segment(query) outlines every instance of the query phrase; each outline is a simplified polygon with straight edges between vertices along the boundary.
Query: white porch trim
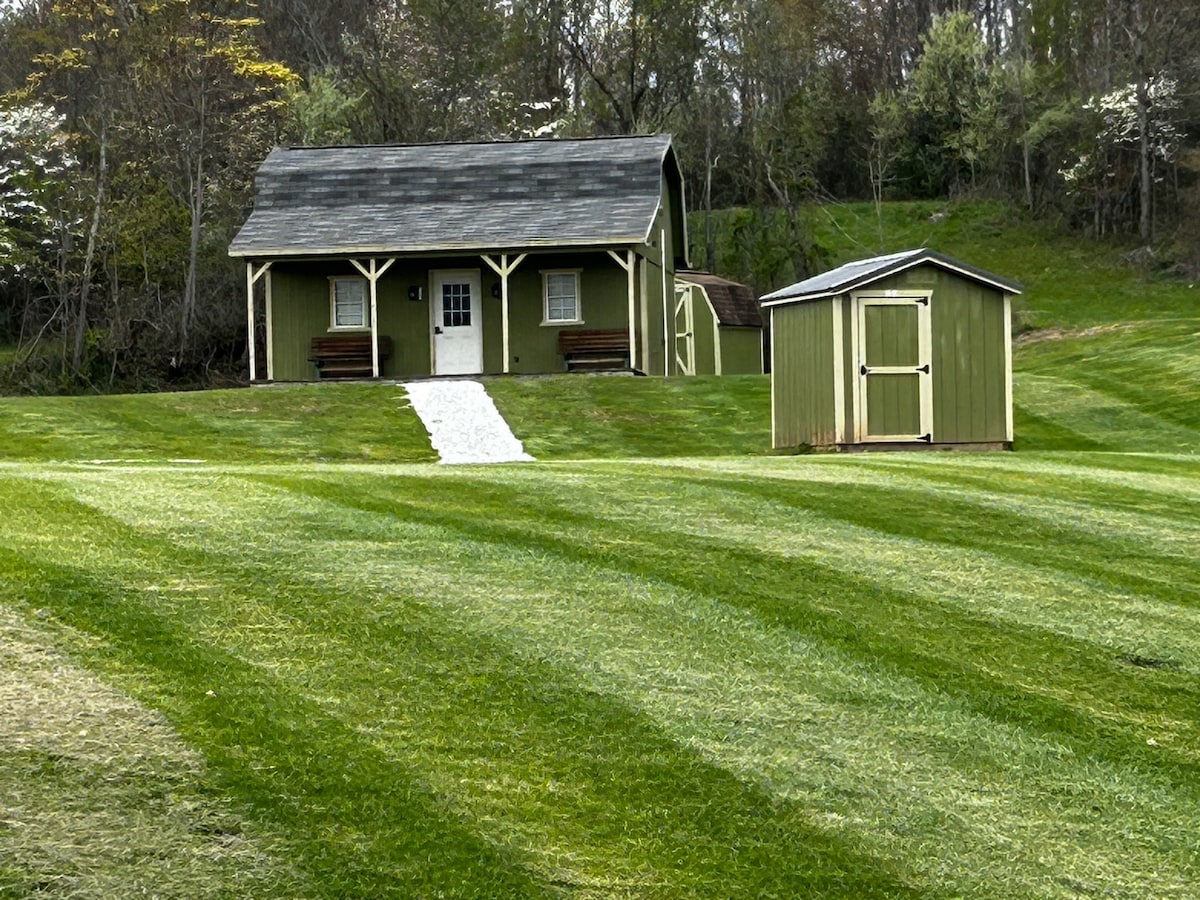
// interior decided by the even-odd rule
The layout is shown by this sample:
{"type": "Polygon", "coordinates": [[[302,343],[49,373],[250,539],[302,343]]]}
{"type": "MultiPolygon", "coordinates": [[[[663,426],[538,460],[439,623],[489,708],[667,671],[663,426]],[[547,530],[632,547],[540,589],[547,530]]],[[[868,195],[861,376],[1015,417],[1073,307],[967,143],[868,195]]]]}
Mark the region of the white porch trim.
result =
{"type": "Polygon", "coordinates": [[[616,251],[610,250],[605,251],[627,274],[628,314],[628,334],[630,353],[630,369],[637,369],[636,324],[637,315],[636,302],[635,277],[636,253],[631,249],[626,251],[624,260],[616,251]]]}
{"type": "Polygon", "coordinates": [[[504,374],[510,373],[510,319],[509,286],[508,279],[510,274],[517,269],[529,254],[522,252],[510,264],[508,252],[500,254],[500,263],[495,262],[488,254],[481,254],[481,259],[501,278],[502,324],[503,365],[502,370],[504,374]]]}
{"type": "MultiPolygon", "coordinates": [[[[271,268],[272,262],[268,261],[256,270],[253,262],[247,260],[246,278],[247,298],[248,350],[249,376],[251,383],[256,379],[255,322],[254,286],[271,268]]],[[[273,358],[272,349],[270,279],[267,281],[267,341],[268,379],[273,378],[273,358]]]]}
{"type": "Polygon", "coordinates": [[[380,266],[377,259],[373,257],[368,260],[368,266],[364,267],[357,259],[350,259],[351,264],[368,280],[371,312],[370,318],[372,346],[372,378],[379,378],[380,374],[377,307],[377,281],[396,261],[396,257],[390,257],[380,266]]]}

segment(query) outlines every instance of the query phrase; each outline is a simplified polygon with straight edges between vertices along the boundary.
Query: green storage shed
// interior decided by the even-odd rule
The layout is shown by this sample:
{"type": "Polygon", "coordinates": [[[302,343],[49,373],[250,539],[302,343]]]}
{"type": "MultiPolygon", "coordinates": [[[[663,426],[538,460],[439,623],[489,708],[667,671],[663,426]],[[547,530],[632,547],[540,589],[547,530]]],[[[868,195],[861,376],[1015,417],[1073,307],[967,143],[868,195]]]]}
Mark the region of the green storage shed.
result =
{"type": "Polygon", "coordinates": [[[1020,285],[927,249],[918,249],[857,261],[766,295],[760,301],[770,317],[772,372],[772,445],[778,449],[805,447],[833,450],[865,449],[869,447],[916,448],[1012,449],[1011,297],[1020,293],[1020,285]]]}
{"type": "Polygon", "coordinates": [[[757,298],[750,287],[708,273],[695,271],[677,271],[675,275],[674,336],[675,342],[672,374],[689,375],[759,374],[763,373],[763,340],[762,321],[757,298]]]}

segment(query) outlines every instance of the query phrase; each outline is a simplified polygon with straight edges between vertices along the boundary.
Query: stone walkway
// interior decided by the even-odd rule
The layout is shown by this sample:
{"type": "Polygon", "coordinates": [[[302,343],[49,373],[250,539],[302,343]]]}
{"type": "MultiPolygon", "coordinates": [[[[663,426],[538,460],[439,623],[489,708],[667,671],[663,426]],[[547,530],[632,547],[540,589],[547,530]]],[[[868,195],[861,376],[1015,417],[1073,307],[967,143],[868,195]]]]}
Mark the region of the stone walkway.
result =
{"type": "Polygon", "coordinates": [[[432,446],[439,453],[442,464],[498,463],[533,460],[512,432],[481,383],[471,380],[434,380],[402,384],[408,394],[413,408],[429,432],[432,446]]]}

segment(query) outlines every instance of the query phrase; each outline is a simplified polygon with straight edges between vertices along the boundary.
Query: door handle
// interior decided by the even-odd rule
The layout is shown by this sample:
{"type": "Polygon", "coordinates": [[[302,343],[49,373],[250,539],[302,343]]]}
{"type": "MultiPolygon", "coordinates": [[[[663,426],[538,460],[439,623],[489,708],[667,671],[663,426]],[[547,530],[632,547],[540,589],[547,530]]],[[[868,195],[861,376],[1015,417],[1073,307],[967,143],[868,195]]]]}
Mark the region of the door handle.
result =
{"type": "Polygon", "coordinates": [[[434,332],[435,335],[439,335],[443,333],[442,327],[436,326],[435,325],[434,332]]]}

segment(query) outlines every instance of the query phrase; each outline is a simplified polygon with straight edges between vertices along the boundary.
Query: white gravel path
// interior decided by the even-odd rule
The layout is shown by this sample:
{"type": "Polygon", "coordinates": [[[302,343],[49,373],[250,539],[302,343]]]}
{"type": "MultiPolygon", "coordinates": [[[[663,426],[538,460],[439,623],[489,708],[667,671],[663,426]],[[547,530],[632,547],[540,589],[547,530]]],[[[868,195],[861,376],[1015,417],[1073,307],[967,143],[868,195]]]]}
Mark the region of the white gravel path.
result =
{"type": "Polygon", "coordinates": [[[533,460],[512,432],[481,383],[471,380],[437,380],[406,383],[402,385],[407,392],[413,407],[429,433],[432,446],[438,452],[442,464],[497,463],[533,460]]]}

